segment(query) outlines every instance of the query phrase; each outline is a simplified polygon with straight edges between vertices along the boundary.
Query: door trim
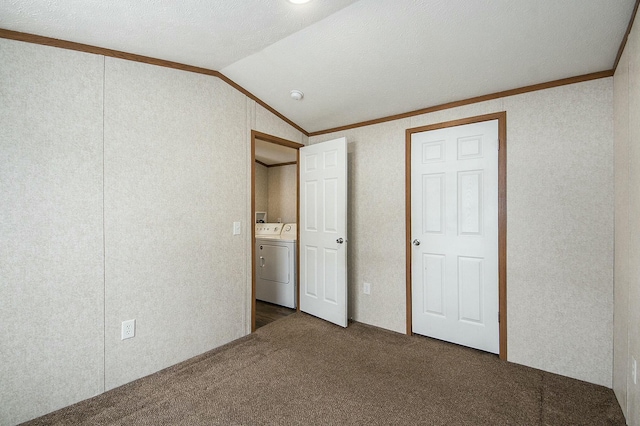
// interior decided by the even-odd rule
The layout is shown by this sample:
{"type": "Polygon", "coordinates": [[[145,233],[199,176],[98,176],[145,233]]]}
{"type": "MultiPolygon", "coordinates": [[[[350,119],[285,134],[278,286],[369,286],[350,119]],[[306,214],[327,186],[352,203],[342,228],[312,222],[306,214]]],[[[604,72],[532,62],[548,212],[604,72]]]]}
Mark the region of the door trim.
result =
{"type": "MultiPolygon", "coordinates": [[[[255,324],[256,316],[256,300],[255,296],[256,290],[256,283],[255,276],[256,270],[254,250],[255,244],[255,173],[256,165],[255,154],[255,148],[256,140],[260,140],[296,149],[297,155],[296,167],[299,168],[299,149],[305,145],[281,138],[254,130],[251,130],[251,216],[252,220],[250,225],[251,231],[251,240],[250,244],[251,248],[251,309],[251,333],[256,330],[255,324]]],[[[296,223],[299,223],[299,186],[300,188],[299,169],[296,172],[296,223]]],[[[296,301],[297,311],[299,311],[299,267],[296,271],[297,300],[296,301]]],[[[299,265],[299,244],[296,244],[296,261],[299,265]]],[[[299,228],[297,232],[296,240],[299,241],[299,228]]]]}
{"type": "Polygon", "coordinates": [[[507,293],[506,258],[507,212],[506,193],[507,177],[507,152],[506,111],[472,117],[408,129],[406,130],[405,155],[406,164],[405,169],[406,248],[406,334],[412,335],[412,275],[411,271],[412,257],[411,234],[411,135],[416,133],[494,120],[498,120],[499,149],[498,162],[498,249],[499,301],[499,358],[507,361],[507,293]]]}

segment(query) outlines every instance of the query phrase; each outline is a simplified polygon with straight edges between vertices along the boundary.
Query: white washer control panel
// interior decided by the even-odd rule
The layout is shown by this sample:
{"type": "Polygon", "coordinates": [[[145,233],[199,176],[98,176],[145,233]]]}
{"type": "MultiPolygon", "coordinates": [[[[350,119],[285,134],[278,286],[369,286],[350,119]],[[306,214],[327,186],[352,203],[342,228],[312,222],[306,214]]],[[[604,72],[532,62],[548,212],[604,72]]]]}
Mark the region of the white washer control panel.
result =
{"type": "Polygon", "coordinates": [[[283,228],[280,237],[282,239],[291,240],[295,241],[297,238],[297,224],[295,223],[288,223],[283,225],[283,228]]]}
{"type": "Polygon", "coordinates": [[[279,223],[256,223],[255,234],[256,238],[279,238],[282,231],[283,224],[279,223]]]}

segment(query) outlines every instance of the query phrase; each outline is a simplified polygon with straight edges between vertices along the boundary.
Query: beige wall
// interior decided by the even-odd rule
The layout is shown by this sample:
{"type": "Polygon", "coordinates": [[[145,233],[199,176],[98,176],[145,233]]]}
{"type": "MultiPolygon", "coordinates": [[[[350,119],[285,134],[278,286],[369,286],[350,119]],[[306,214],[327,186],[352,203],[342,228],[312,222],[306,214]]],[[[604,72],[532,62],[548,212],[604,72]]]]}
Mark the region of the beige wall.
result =
{"type": "Polygon", "coordinates": [[[267,211],[267,221],[272,222],[277,222],[279,218],[282,223],[296,223],[297,193],[297,166],[293,165],[270,167],[266,167],[256,163],[255,190],[255,207],[256,211],[267,211]]]}
{"type": "Polygon", "coordinates": [[[246,254],[243,236],[232,236],[232,221],[242,221],[245,215],[243,173],[237,173],[246,167],[246,98],[220,80],[202,75],[106,57],[104,118],[105,150],[105,328],[105,386],[108,390],[238,338],[244,334],[243,313],[244,281],[243,258],[246,254]],[[136,338],[120,341],[121,321],[136,318],[136,338]]]}
{"type": "Polygon", "coordinates": [[[308,137],[282,120],[272,113],[254,101],[248,100],[250,104],[252,129],[274,136],[291,141],[306,145],[308,142],[308,137]]]}
{"type": "Polygon", "coordinates": [[[634,384],[631,375],[632,360],[640,361],[640,225],[638,219],[640,215],[640,30],[636,21],[628,40],[614,77],[615,146],[615,291],[613,388],[627,418],[628,424],[634,426],[640,425],[640,384],[634,384]]]}
{"type": "Polygon", "coordinates": [[[409,128],[500,111],[507,111],[507,199],[508,359],[514,362],[611,387],[613,299],[613,130],[612,79],[608,78],[535,92],[311,138],[310,144],[343,136],[347,136],[349,157],[349,316],[356,320],[401,332],[405,331],[405,210],[404,206],[405,130],[409,128]],[[372,283],[371,295],[363,295],[362,286],[364,281],[372,283]]]}
{"type": "Polygon", "coordinates": [[[279,218],[282,223],[293,223],[297,222],[296,218],[297,196],[297,165],[287,165],[268,168],[268,217],[270,222],[277,222],[279,218]]]}
{"type": "MultiPolygon", "coordinates": [[[[256,163],[255,166],[255,210],[258,212],[268,212],[268,168],[260,164],[256,163]]],[[[271,219],[268,213],[267,215],[267,220],[271,219]]]]}
{"type": "Polygon", "coordinates": [[[301,133],[220,80],[213,77],[83,53],[0,39],[0,218],[0,425],[18,423],[95,395],[218,346],[247,333],[250,327],[250,255],[253,251],[247,227],[254,223],[250,215],[250,129],[254,129],[303,143],[308,140],[301,133]],[[120,341],[121,321],[136,318],[136,338],[120,341]],[[232,236],[232,222],[242,221],[242,235],[232,236]]]}
{"type": "Polygon", "coordinates": [[[104,385],[104,288],[102,212],[103,198],[102,104],[103,58],[94,55],[58,50],[0,39],[0,376],[0,425],[14,424],[102,392],[104,385]]]}

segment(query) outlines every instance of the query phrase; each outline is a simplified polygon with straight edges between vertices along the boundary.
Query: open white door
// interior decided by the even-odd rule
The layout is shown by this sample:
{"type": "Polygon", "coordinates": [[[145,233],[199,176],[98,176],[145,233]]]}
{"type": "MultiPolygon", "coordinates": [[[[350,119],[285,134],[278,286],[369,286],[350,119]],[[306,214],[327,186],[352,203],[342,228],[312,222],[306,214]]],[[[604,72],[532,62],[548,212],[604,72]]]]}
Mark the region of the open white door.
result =
{"type": "Polygon", "coordinates": [[[300,270],[300,310],[344,327],[347,327],[347,272],[346,268],[347,242],[346,238],[347,224],[346,208],[347,196],[347,149],[346,138],[338,139],[301,148],[299,168],[300,178],[300,216],[299,220],[300,270]]]}

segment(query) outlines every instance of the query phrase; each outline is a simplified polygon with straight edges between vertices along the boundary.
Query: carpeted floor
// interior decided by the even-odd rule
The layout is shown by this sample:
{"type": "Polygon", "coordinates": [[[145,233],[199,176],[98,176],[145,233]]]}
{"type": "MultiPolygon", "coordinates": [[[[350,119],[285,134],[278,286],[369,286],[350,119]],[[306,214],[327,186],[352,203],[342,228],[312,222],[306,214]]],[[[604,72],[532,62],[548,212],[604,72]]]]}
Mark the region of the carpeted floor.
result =
{"type": "Polygon", "coordinates": [[[411,337],[356,323],[343,329],[302,313],[297,313],[261,328],[253,334],[222,347],[147,377],[27,423],[33,425],[402,425],[625,425],[622,413],[611,389],[501,361],[496,356],[422,337],[411,337]]]}

